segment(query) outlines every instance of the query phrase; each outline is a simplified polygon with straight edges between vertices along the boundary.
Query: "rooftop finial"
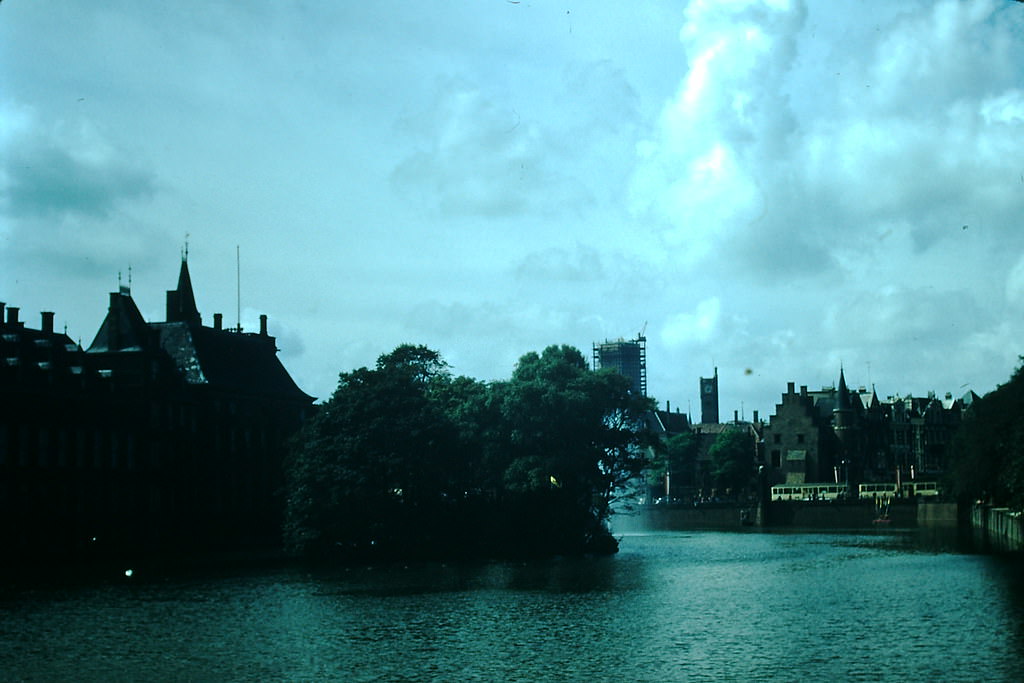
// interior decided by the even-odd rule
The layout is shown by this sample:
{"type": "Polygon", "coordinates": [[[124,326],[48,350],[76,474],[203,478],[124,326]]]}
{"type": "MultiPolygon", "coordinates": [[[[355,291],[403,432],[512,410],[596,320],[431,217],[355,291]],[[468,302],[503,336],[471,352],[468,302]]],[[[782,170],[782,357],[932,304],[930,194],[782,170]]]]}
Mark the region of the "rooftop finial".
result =
{"type": "Polygon", "coordinates": [[[189,241],[190,233],[186,233],[184,246],[182,252],[182,261],[187,263],[189,248],[189,241]]]}

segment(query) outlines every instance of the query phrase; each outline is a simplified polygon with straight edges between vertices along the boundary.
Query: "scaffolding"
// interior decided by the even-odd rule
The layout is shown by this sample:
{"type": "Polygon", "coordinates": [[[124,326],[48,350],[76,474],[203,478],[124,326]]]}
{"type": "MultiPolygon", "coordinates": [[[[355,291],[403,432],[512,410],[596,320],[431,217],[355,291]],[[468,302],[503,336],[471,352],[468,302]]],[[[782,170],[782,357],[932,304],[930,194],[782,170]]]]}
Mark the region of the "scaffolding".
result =
{"type": "Polygon", "coordinates": [[[631,390],[643,396],[647,396],[646,349],[646,337],[641,334],[632,340],[605,341],[601,343],[595,342],[593,346],[593,366],[595,370],[610,368],[629,378],[631,382],[631,390]]]}

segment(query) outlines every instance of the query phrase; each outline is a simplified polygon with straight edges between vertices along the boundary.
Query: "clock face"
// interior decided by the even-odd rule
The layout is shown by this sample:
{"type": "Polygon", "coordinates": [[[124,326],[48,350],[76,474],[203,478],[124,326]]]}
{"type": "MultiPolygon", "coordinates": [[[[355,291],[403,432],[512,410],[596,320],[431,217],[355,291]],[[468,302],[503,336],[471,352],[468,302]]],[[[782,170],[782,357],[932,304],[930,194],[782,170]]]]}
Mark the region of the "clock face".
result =
{"type": "Polygon", "coordinates": [[[713,389],[712,385],[708,384],[706,384],[704,388],[704,392],[709,394],[712,393],[713,389]]]}

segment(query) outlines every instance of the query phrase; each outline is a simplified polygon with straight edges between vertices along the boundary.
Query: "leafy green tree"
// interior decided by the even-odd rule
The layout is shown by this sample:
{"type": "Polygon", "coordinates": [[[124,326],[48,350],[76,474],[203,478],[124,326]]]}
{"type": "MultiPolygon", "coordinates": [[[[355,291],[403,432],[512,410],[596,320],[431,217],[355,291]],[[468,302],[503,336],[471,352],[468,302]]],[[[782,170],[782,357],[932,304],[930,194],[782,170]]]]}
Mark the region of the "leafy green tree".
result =
{"type": "Polygon", "coordinates": [[[696,485],[697,458],[700,450],[700,441],[692,431],[684,431],[670,436],[664,440],[663,447],[659,449],[652,449],[652,455],[647,474],[649,480],[664,485],[667,476],[671,489],[665,493],[673,497],[680,487],[691,487],[696,485]]]}
{"type": "Polygon", "coordinates": [[[973,403],[967,410],[952,445],[952,462],[947,476],[949,488],[958,499],[964,502],[982,501],[1024,509],[1024,366],[1017,368],[1009,381],[973,403]]]}
{"type": "Polygon", "coordinates": [[[322,551],[333,544],[361,551],[372,546],[386,547],[405,543],[414,532],[422,532],[423,509],[435,508],[443,497],[453,493],[458,464],[452,461],[458,434],[435,397],[435,385],[447,375],[447,367],[436,352],[421,346],[404,345],[378,359],[375,369],[362,368],[340,375],[338,389],[297,435],[287,467],[288,475],[286,537],[291,547],[301,552],[322,551]]]}
{"type": "MultiPolygon", "coordinates": [[[[638,475],[644,465],[643,450],[653,439],[644,422],[644,412],[653,409],[653,401],[631,393],[629,379],[611,370],[591,372],[580,350],[566,346],[549,346],[541,354],[529,353],[520,358],[511,379],[500,388],[502,409],[509,448],[504,484],[507,490],[520,495],[533,494],[531,505],[545,516],[559,514],[566,522],[560,529],[565,535],[557,542],[578,551],[613,542],[605,525],[612,501],[630,479],[638,475]]],[[[541,529],[533,528],[536,539],[544,537],[541,529]]]]}
{"type": "Polygon", "coordinates": [[[525,355],[507,382],[486,384],[464,377],[451,377],[440,355],[426,347],[406,345],[380,357],[374,369],[363,368],[340,375],[338,388],[295,438],[288,463],[286,539],[295,552],[322,555],[340,547],[346,554],[388,556],[465,554],[510,555],[613,551],[616,545],[605,524],[614,496],[628,478],[638,473],[647,436],[642,417],[652,402],[629,392],[629,380],[613,372],[591,372],[579,350],[563,346],[525,355]]]}
{"type": "Polygon", "coordinates": [[[712,485],[720,491],[736,494],[750,485],[754,472],[754,443],[750,434],[745,430],[732,430],[722,432],[708,450],[710,461],[709,474],[712,485]]]}

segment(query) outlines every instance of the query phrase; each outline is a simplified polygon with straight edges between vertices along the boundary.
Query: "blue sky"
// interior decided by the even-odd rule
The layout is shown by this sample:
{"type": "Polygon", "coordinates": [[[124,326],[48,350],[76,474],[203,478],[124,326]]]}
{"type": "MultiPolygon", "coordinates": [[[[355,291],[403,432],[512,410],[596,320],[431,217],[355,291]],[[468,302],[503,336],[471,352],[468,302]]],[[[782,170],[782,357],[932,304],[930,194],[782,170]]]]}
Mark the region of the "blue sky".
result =
{"type": "Polygon", "coordinates": [[[184,242],[203,320],[236,318],[236,247],[241,257],[241,323],[252,331],[266,312],[283,361],[305,392],[326,398],[340,372],[366,365],[401,342],[424,343],[442,352],[456,372],[486,380],[506,378],[521,354],[560,342],[589,351],[592,342],[647,333],[650,394],[699,414],[698,377],[719,368],[722,413],[770,414],[789,380],[815,388],[836,382],[841,363],[851,385],[875,386],[880,395],[990,391],[1017,367],[1024,323],[1024,5],[1006,0],[587,2],[253,2],[102,3],[8,0],[0,4],[0,298],[35,326],[43,309],[88,346],[105,314],[107,295],[131,267],[133,296],[148,319],[163,320],[164,292],[174,286],[184,242]]]}

